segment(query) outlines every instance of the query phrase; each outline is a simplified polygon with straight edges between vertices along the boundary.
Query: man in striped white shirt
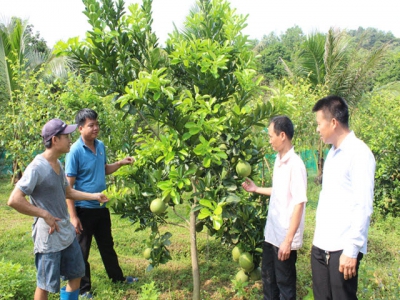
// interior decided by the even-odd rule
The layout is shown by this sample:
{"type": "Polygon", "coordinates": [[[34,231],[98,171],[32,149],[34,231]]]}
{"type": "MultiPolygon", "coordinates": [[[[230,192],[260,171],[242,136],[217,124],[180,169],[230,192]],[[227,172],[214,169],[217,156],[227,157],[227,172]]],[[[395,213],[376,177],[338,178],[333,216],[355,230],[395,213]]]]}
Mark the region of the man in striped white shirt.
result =
{"type": "Polygon", "coordinates": [[[341,300],[352,299],[357,299],[358,267],[363,256],[367,251],[367,237],[373,205],[375,162],[373,154],[366,144],[356,137],[353,131],[349,129],[348,121],[349,117],[347,102],[342,98],[337,96],[329,96],[319,100],[314,106],[312,111],[316,113],[317,130],[323,142],[332,146],[326,158],[323,170],[322,189],[320,194],[316,217],[316,225],[311,256],[314,296],[316,300],[323,299],[341,300]]]}

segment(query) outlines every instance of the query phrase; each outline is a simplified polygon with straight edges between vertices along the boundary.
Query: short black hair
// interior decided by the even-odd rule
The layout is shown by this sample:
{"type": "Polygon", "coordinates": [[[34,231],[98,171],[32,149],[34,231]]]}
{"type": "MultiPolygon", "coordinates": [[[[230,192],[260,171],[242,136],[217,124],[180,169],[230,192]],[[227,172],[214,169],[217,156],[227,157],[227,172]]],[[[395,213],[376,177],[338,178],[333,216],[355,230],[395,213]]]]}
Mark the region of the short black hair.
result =
{"type": "Polygon", "coordinates": [[[84,126],[85,123],[87,119],[92,120],[97,120],[98,116],[98,114],[93,110],[88,108],[84,108],[84,109],[79,110],[75,118],[75,123],[79,126],[84,126]]]}
{"type": "Polygon", "coordinates": [[[349,115],[348,106],[344,98],[335,95],[331,95],[317,101],[312,110],[314,113],[321,110],[324,112],[325,118],[334,118],[347,128],[349,125],[349,115]]]}
{"type": "Polygon", "coordinates": [[[289,117],[285,116],[276,116],[270,120],[270,124],[274,123],[274,131],[276,135],[278,135],[282,132],[284,132],[287,137],[288,137],[291,141],[294,135],[294,127],[292,122],[289,117]]]}
{"type": "MultiPolygon", "coordinates": [[[[51,148],[53,144],[52,141],[52,137],[51,139],[47,141],[43,141],[44,145],[46,149],[50,149],[51,148]]],[[[61,134],[57,134],[57,135],[54,136],[60,138],[61,134]]]]}

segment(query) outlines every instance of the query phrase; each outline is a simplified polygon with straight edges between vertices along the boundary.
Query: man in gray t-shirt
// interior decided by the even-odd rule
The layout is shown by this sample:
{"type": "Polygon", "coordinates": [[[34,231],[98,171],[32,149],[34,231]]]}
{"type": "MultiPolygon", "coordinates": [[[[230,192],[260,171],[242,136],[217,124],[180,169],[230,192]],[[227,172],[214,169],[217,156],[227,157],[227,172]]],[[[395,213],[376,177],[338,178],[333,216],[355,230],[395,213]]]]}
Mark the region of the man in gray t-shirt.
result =
{"type": "Polygon", "coordinates": [[[58,119],[52,119],[43,126],[42,135],[44,144],[46,148],[42,154],[36,156],[26,169],[22,177],[15,187],[8,201],[8,205],[12,207],[21,213],[35,217],[34,223],[32,227],[32,235],[34,244],[35,262],[37,270],[37,286],[34,299],[48,299],[48,292],[57,293],[60,289],[60,277],[68,281],[66,287],[61,288],[61,299],[78,299],[80,280],[84,273],[84,263],[81,251],[76,239],[75,229],[70,222],[65,198],[74,199],[96,200],[102,203],[109,201],[102,193],[86,193],[74,190],[69,185],[61,164],[58,158],[69,151],[71,143],[70,134],[76,129],[77,125],[68,125],[58,119]],[[30,202],[25,200],[28,194],[30,202]]]}

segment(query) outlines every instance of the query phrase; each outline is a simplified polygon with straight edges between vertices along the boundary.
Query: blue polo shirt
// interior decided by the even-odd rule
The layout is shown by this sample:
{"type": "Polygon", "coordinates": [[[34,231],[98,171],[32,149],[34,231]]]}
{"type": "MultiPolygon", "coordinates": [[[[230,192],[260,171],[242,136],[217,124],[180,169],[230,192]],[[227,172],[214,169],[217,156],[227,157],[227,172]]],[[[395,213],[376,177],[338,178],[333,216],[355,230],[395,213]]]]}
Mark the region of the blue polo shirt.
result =
{"type": "MultiPolygon", "coordinates": [[[[75,183],[73,188],[80,191],[91,193],[96,193],[104,191],[106,188],[105,172],[106,158],[105,148],[104,143],[96,139],[94,142],[96,153],[95,153],[88,147],[84,143],[81,136],[71,147],[70,152],[66,155],[65,166],[65,172],[68,177],[75,177],[75,183]]],[[[86,201],[75,201],[75,207],[96,208],[101,208],[99,201],[86,201]]]]}

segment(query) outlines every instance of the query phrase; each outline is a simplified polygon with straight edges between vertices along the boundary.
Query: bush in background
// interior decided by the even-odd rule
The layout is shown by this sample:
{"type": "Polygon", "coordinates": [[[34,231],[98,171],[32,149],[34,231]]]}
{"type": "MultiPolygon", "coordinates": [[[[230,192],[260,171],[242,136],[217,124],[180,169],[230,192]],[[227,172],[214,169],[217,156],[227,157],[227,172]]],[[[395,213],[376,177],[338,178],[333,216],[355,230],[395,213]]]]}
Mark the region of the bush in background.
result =
{"type": "Polygon", "coordinates": [[[35,289],[35,283],[36,279],[35,274],[33,270],[24,268],[19,264],[15,264],[11,262],[5,261],[3,258],[0,262],[0,299],[31,299],[34,293],[35,289]]]}
{"type": "Polygon", "coordinates": [[[394,216],[398,216],[400,212],[400,113],[400,94],[393,92],[387,92],[378,91],[367,95],[357,108],[353,111],[353,115],[351,124],[357,136],[365,142],[371,148],[376,160],[375,185],[374,206],[378,211],[384,215],[390,214],[394,216]]]}

